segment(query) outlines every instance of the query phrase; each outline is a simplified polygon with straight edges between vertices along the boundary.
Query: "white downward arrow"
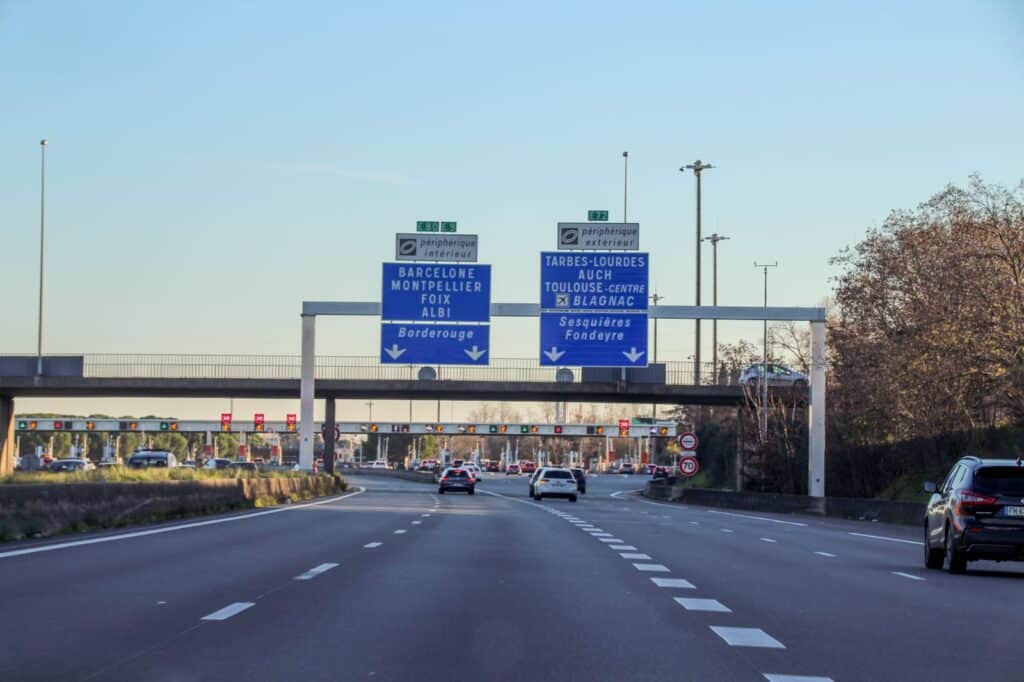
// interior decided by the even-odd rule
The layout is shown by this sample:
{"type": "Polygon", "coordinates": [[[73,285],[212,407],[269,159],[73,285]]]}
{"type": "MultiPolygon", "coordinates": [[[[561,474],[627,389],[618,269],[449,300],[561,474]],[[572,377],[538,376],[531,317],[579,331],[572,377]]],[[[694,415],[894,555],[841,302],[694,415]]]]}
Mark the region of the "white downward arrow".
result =
{"type": "Polygon", "coordinates": [[[393,344],[391,348],[384,348],[384,352],[388,354],[392,358],[390,359],[396,360],[402,355],[406,352],[406,349],[400,349],[397,344],[393,344]]]}
{"type": "Polygon", "coordinates": [[[553,346],[549,351],[543,351],[544,355],[545,355],[553,362],[557,362],[565,353],[565,351],[558,351],[557,347],[553,346]]]}
{"type": "Polygon", "coordinates": [[[623,353],[632,363],[636,363],[645,353],[645,351],[637,351],[636,347],[631,347],[631,351],[627,352],[623,351],[623,353]]]}
{"type": "Polygon", "coordinates": [[[486,349],[480,350],[477,345],[473,345],[472,349],[464,349],[464,352],[468,355],[471,360],[476,361],[478,360],[487,352],[486,349]]]}

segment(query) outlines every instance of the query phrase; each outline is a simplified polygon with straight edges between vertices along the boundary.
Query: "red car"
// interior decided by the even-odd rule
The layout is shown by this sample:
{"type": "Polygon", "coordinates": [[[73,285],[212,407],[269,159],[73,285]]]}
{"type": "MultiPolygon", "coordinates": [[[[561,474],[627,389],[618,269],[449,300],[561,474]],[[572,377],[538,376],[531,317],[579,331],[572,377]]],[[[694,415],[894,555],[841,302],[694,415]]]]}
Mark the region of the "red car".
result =
{"type": "Polygon", "coordinates": [[[669,475],[668,468],[664,466],[655,466],[652,471],[652,479],[668,478],[669,475]]]}

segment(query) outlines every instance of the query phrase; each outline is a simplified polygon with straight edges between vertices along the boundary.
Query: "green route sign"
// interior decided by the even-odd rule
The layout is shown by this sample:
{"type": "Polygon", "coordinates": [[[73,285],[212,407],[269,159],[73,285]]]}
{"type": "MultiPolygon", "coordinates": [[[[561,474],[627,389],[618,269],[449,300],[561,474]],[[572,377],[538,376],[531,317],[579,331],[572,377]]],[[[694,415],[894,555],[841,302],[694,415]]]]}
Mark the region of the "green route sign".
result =
{"type": "Polygon", "coordinates": [[[588,221],[609,221],[609,212],[606,210],[588,210],[588,221]]]}
{"type": "Polygon", "coordinates": [[[437,221],[417,221],[416,226],[416,232],[439,232],[441,224],[437,221]]]}
{"type": "Polygon", "coordinates": [[[446,222],[440,222],[440,232],[456,233],[457,224],[455,221],[450,221],[446,222]]]}

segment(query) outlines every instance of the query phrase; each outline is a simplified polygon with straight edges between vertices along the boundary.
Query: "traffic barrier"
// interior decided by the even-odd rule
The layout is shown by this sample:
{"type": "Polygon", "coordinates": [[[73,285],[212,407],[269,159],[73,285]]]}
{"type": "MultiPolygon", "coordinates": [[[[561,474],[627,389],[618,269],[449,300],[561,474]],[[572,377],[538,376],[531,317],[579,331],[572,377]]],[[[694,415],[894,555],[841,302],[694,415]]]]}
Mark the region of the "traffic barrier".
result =
{"type": "Polygon", "coordinates": [[[649,498],[697,505],[776,513],[794,513],[919,526],[924,521],[925,503],[856,498],[831,497],[817,498],[807,496],[777,493],[742,492],[674,486],[671,482],[648,481],[642,494],[649,498]]]}

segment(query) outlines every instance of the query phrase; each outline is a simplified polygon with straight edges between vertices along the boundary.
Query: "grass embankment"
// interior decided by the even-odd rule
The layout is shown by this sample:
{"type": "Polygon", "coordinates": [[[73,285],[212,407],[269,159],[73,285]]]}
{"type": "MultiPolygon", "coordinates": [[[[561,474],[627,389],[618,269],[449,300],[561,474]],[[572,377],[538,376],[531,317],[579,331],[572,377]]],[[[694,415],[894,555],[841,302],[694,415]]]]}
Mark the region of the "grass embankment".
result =
{"type": "Polygon", "coordinates": [[[0,541],[52,536],[65,533],[105,529],[286,504],[339,493],[349,486],[342,476],[289,471],[261,471],[166,469],[132,469],[114,467],[74,473],[16,472],[0,479],[0,541]]]}

